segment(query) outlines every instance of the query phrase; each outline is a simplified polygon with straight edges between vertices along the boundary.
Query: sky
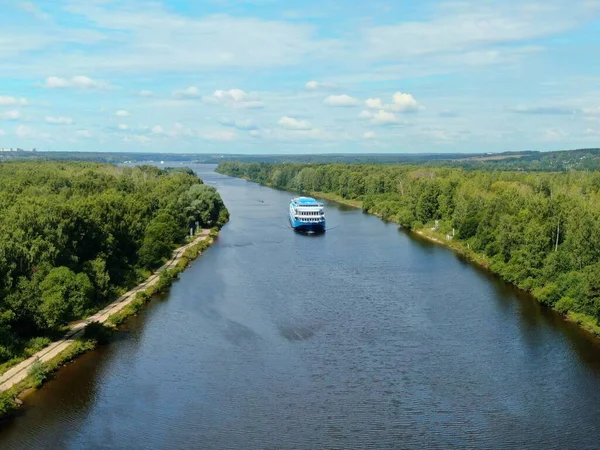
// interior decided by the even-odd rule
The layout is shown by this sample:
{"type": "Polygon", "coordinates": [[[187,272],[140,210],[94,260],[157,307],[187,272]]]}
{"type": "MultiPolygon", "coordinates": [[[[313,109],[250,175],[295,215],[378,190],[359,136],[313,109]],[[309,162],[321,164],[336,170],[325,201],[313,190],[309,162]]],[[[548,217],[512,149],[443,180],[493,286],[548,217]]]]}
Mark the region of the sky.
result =
{"type": "Polygon", "coordinates": [[[461,1],[405,0],[210,0],[194,1],[172,0],[44,0],[25,2],[0,1],[0,146],[53,151],[111,151],[201,153],[331,153],[335,152],[414,153],[524,151],[600,147],[600,0],[465,0],[461,1]]]}

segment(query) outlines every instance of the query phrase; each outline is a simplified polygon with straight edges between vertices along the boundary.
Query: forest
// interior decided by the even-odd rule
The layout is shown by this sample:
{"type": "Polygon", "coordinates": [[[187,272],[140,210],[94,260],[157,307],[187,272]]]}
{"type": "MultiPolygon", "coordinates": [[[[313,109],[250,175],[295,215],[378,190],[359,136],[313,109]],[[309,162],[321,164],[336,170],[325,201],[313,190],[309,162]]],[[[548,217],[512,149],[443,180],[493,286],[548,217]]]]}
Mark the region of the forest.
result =
{"type": "Polygon", "coordinates": [[[0,300],[0,364],[34,353],[59,335],[67,322],[83,317],[97,310],[149,275],[150,271],[170,257],[174,248],[183,243],[191,228],[220,226],[228,220],[228,213],[219,195],[213,187],[206,185],[189,169],[162,169],[152,166],[124,167],[97,163],[22,161],[0,163],[0,300]]]}
{"type": "Polygon", "coordinates": [[[0,153],[0,161],[17,160],[39,160],[97,162],[116,163],[132,162],[143,163],[162,160],[182,163],[217,164],[230,161],[252,163],[280,163],[328,164],[335,163],[358,164],[406,164],[437,167],[453,167],[474,170],[554,171],[581,170],[600,170],[600,148],[595,148],[543,152],[537,151],[510,151],[499,153],[490,153],[485,151],[474,153],[352,153],[252,155],[228,154],[213,154],[207,153],[197,154],[119,152],[96,152],[26,151],[0,153]]]}
{"type": "Polygon", "coordinates": [[[221,173],[244,178],[274,187],[304,193],[327,194],[331,197],[361,205],[363,210],[411,230],[431,232],[437,219],[439,229],[435,231],[436,236],[449,239],[484,259],[491,270],[522,289],[530,292],[540,301],[594,332],[599,334],[600,304],[600,172],[569,171],[560,173],[476,170],[406,165],[323,164],[280,164],[223,162],[216,170],[221,173]]]}

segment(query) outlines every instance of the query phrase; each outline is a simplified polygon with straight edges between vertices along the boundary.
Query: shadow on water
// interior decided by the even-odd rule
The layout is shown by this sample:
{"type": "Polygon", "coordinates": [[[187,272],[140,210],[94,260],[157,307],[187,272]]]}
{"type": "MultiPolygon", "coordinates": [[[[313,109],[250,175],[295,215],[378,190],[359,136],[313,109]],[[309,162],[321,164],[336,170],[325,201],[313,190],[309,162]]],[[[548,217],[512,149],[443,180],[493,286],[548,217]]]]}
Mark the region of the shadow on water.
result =
{"type": "Polygon", "coordinates": [[[300,236],[304,236],[308,238],[313,238],[322,237],[326,235],[326,231],[317,232],[311,231],[308,232],[304,231],[297,230],[293,230],[294,233],[300,236]]]}

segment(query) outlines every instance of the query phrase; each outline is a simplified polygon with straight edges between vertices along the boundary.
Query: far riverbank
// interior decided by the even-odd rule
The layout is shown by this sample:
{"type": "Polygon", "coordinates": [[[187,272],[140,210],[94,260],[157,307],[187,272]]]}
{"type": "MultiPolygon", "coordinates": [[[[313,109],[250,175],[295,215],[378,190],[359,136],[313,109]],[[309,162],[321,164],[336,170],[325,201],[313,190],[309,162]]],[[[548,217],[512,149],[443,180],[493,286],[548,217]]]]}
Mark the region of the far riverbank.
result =
{"type": "MultiPolygon", "coordinates": [[[[471,249],[458,240],[450,239],[443,233],[439,233],[428,227],[424,227],[420,229],[405,229],[409,232],[417,235],[423,238],[452,250],[476,264],[500,276],[500,275],[493,271],[489,260],[485,255],[476,252],[471,249]]],[[[565,315],[551,307],[567,321],[575,323],[583,329],[600,339],[600,328],[592,318],[582,313],[577,313],[570,311],[565,315]]],[[[332,201],[349,206],[362,209],[362,202],[357,200],[347,200],[338,195],[319,192],[313,192],[309,193],[315,197],[332,201]]],[[[385,221],[396,223],[400,226],[399,222],[393,217],[385,221]]],[[[539,302],[541,303],[539,299],[531,292],[525,291],[539,302]]],[[[381,218],[378,214],[369,213],[371,214],[381,218]]]]}

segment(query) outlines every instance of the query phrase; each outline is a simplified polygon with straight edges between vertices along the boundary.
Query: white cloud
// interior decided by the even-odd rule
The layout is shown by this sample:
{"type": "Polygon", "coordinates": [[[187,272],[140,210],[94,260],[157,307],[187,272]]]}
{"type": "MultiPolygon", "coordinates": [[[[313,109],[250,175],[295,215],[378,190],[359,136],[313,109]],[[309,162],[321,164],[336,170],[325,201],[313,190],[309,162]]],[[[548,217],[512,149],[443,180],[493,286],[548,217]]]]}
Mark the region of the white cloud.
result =
{"type": "Polygon", "coordinates": [[[375,60],[386,60],[444,53],[464,53],[486,46],[507,44],[539,38],[566,31],[575,27],[589,16],[590,12],[581,3],[575,4],[564,1],[532,2],[442,2],[433,10],[434,14],[429,20],[417,21],[412,20],[396,24],[372,27],[363,30],[362,47],[356,50],[358,54],[365,54],[375,60]]]}
{"type": "Polygon", "coordinates": [[[374,114],[372,118],[372,122],[376,124],[389,124],[396,123],[397,119],[394,113],[381,110],[374,114]]]}
{"type": "MultiPolygon", "coordinates": [[[[224,13],[192,14],[179,13],[162,2],[141,1],[134,4],[108,1],[80,2],[70,0],[64,8],[75,24],[86,23],[92,29],[105,31],[101,36],[111,44],[104,48],[94,47],[91,52],[82,51],[76,55],[55,53],[54,64],[64,68],[63,62],[68,62],[79,71],[108,71],[121,74],[125,72],[139,71],[147,73],[151,71],[195,73],[199,70],[212,68],[285,67],[305,59],[310,55],[326,53],[327,49],[337,44],[331,39],[317,39],[318,31],[314,25],[287,21],[267,20],[250,17],[238,17],[224,13]]],[[[58,37],[46,43],[39,43],[35,47],[52,48],[58,37]]]]}
{"type": "Polygon", "coordinates": [[[336,88],[334,84],[322,82],[319,82],[312,80],[305,84],[306,89],[309,90],[315,91],[320,90],[332,90],[336,88]]]}
{"type": "Polygon", "coordinates": [[[585,130],[585,134],[589,136],[600,136],[600,130],[596,129],[593,129],[589,128],[585,130]]]}
{"type": "Polygon", "coordinates": [[[80,137],[89,138],[93,137],[92,136],[91,132],[88,130],[84,129],[80,129],[76,131],[76,135],[80,137]]]}
{"type": "Polygon", "coordinates": [[[9,106],[18,105],[25,106],[29,104],[28,100],[24,98],[17,98],[9,96],[0,96],[0,106],[9,106]]]}
{"type": "Polygon", "coordinates": [[[19,125],[16,129],[16,132],[17,136],[21,138],[25,138],[31,136],[33,132],[33,129],[29,127],[23,125],[19,125]]]}
{"type": "Polygon", "coordinates": [[[174,97],[184,99],[197,99],[201,97],[201,96],[200,92],[198,88],[194,86],[191,86],[185,89],[176,91],[173,93],[174,97]]]}
{"type": "Polygon", "coordinates": [[[127,117],[131,115],[129,111],[125,110],[119,110],[115,112],[115,116],[120,117],[127,117]]]}
{"type": "Polygon", "coordinates": [[[197,134],[194,130],[188,127],[186,127],[180,123],[175,123],[174,125],[174,129],[171,131],[167,132],[168,135],[172,137],[182,137],[180,136],[189,137],[195,137],[197,134]]]}
{"type": "Polygon", "coordinates": [[[129,128],[130,127],[126,124],[118,124],[118,129],[121,130],[128,130],[129,128]]]}
{"type": "Polygon", "coordinates": [[[212,104],[219,104],[235,108],[252,109],[262,108],[265,106],[256,94],[250,94],[240,89],[235,88],[226,91],[222,90],[216,90],[212,96],[204,97],[204,102],[212,104]]]}
{"type": "MultiPolygon", "coordinates": [[[[222,14],[189,15],[178,13],[163,2],[123,2],[107,1],[79,2],[70,0],[64,8],[69,15],[69,27],[38,30],[28,30],[16,36],[6,51],[19,58],[25,54],[29,60],[22,63],[35,70],[45,67],[67,67],[85,73],[89,71],[119,73],[131,72],[148,73],[152,71],[197,73],[199,69],[216,69],[306,66],[311,63],[332,64],[344,71],[348,66],[355,67],[362,62],[382,61],[386,63],[403,62],[418,55],[448,55],[452,57],[475,51],[488,51],[488,46],[507,46],[565,32],[594,17],[595,10],[588,6],[597,0],[570,2],[561,0],[514,2],[491,2],[459,1],[437,2],[424,8],[424,15],[407,20],[391,6],[390,14],[378,21],[365,21],[351,34],[328,38],[318,24],[301,21],[266,20],[222,14]],[[85,46],[72,51],[61,44],[74,42],[85,46]],[[84,23],[89,29],[70,29],[84,23]],[[95,45],[105,41],[111,45],[95,45]]],[[[307,84],[318,87],[321,83],[312,79],[307,84]]],[[[17,71],[19,63],[11,64],[17,71]]],[[[346,16],[339,10],[343,21],[346,16]]]]}
{"type": "Polygon", "coordinates": [[[547,142],[553,142],[560,141],[568,137],[568,133],[567,133],[560,129],[552,128],[553,129],[548,129],[544,130],[540,138],[540,140],[547,142]]]}
{"type": "Polygon", "coordinates": [[[300,120],[287,116],[283,116],[278,122],[279,126],[291,130],[309,130],[312,128],[309,122],[304,120],[300,120]]]}
{"type": "Polygon", "coordinates": [[[164,133],[164,129],[161,126],[157,125],[153,127],[152,126],[151,132],[154,134],[160,134],[164,133]]]}
{"type": "Polygon", "coordinates": [[[369,140],[367,139],[371,139],[375,138],[375,133],[371,131],[368,131],[363,134],[363,138],[369,140]]]}
{"type": "Polygon", "coordinates": [[[45,120],[47,124],[59,125],[73,124],[73,119],[69,117],[61,116],[54,117],[52,116],[47,116],[45,120]]]}
{"type": "Polygon", "coordinates": [[[230,141],[236,139],[236,133],[232,131],[216,131],[212,132],[207,132],[202,134],[201,137],[206,140],[223,141],[230,141]]]}
{"type": "Polygon", "coordinates": [[[371,109],[401,112],[414,112],[420,110],[422,108],[411,94],[399,92],[396,92],[392,97],[392,104],[383,104],[380,98],[370,98],[365,101],[365,106],[371,109]]]}
{"type": "Polygon", "coordinates": [[[398,92],[393,95],[393,105],[389,109],[396,111],[405,112],[416,111],[422,108],[417,102],[412,95],[407,93],[398,92]]]}
{"type": "Polygon", "coordinates": [[[365,101],[365,103],[366,107],[372,109],[381,110],[379,109],[384,109],[384,107],[380,98],[370,98],[365,101]]]}
{"type": "Polygon", "coordinates": [[[4,130],[0,129],[0,136],[4,136],[6,134],[4,130]]]}
{"type": "Polygon", "coordinates": [[[80,75],[81,76],[75,76],[71,78],[64,78],[53,76],[47,77],[44,86],[48,88],[76,88],[94,90],[103,90],[109,88],[109,84],[103,81],[95,80],[89,77],[80,75]]]}
{"type": "Polygon", "coordinates": [[[598,107],[593,107],[583,108],[582,111],[584,115],[588,115],[593,116],[600,115],[600,106],[598,107]]]}
{"type": "Polygon", "coordinates": [[[1,113],[0,114],[0,119],[7,120],[17,120],[21,118],[21,113],[17,110],[12,110],[1,113]]]}
{"type": "Polygon", "coordinates": [[[149,90],[141,90],[138,92],[138,96],[141,97],[147,98],[155,96],[153,95],[155,94],[151,91],[149,90]]]}
{"type": "Polygon", "coordinates": [[[371,119],[371,123],[379,125],[382,125],[395,123],[399,122],[396,116],[393,112],[386,111],[382,109],[375,113],[371,113],[370,111],[364,110],[359,114],[359,118],[366,119],[371,119]]]}
{"type": "Polygon", "coordinates": [[[356,106],[360,104],[359,100],[356,99],[345,94],[340,95],[331,95],[326,98],[323,103],[328,106],[339,107],[347,107],[356,106]]]}

